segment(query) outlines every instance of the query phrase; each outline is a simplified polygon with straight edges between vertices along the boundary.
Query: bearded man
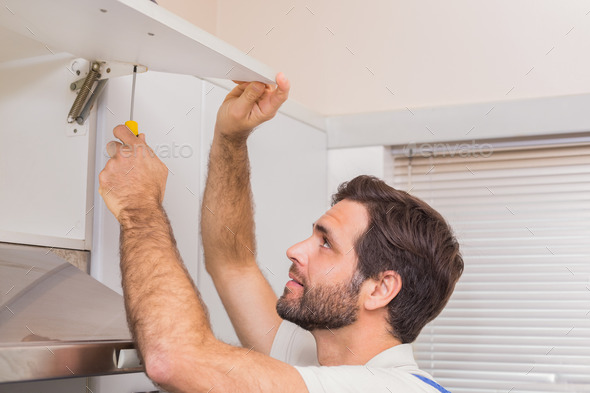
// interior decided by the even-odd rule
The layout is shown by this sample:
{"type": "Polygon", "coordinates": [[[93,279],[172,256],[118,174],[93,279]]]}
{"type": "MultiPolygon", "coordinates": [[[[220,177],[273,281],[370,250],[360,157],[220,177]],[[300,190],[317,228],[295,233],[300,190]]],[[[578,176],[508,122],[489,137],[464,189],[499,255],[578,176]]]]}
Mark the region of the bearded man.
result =
{"type": "Polygon", "coordinates": [[[410,346],[424,325],[436,317],[445,306],[464,267],[457,242],[445,220],[426,203],[373,177],[361,176],[341,185],[332,200],[332,207],[314,223],[311,236],[288,249],[287,255],[292,264],[283,295],[278,299],[257,265],[248,153],[246,142],[253,129],[273,117],[288,96],[290,82],[281,74],[277,74],[277,87],[256,82],[240,82],[227,96],[218,112],[202,208],[201,229],[206,265],[243,347],[230,346],[215,338],[198,291],[182,263],[167,216],[162,206],[168,170],[146,144],[144,134],[136,137],[124,126],[115,127],[114,133],[124,144],[112,141],[107,147],[111,158],[100,175],[100,192],[109,208],[121,224],[121,268],[128,321],[150,378],[169,392],[388,392],[447,392],[416,366],[410,346]]]}

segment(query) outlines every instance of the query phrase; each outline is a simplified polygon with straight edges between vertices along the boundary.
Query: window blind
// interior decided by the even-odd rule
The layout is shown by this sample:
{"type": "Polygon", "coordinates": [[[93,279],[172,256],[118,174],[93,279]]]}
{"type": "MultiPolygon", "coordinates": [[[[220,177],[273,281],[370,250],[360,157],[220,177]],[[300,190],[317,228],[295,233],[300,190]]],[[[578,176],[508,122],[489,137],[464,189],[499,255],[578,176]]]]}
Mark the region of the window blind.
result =
{"type": "Polygon", "coordinates": [[[439,383],[454,393],[469,392],[590,392],[590,144],[535,147],[494,149],[491,144],[483,151],[463,145],[454,150],[446,148],[410,151],[393,157],[393,166],[387,179],[394,187],[408,191],[429,203],[449,221],[459,240],[464,258],[465,270],[448,305],[438,318],[425,327],[414,345],[415,356],[420,367],[434,376],[439,383]]]}

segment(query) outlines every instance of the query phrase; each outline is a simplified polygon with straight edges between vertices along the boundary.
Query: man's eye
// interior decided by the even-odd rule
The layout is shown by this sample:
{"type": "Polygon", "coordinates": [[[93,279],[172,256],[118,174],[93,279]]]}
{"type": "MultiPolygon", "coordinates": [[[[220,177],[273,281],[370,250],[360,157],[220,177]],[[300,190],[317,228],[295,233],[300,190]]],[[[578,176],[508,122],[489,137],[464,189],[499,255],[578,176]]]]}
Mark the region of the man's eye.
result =
{"type": "Polygon", "coordinates": [[[326,248],[331,248],[331,246],[327,239],[325,238],[322,240],[324,241],[322,245],[321,246],[321,247],[326,248]]]}

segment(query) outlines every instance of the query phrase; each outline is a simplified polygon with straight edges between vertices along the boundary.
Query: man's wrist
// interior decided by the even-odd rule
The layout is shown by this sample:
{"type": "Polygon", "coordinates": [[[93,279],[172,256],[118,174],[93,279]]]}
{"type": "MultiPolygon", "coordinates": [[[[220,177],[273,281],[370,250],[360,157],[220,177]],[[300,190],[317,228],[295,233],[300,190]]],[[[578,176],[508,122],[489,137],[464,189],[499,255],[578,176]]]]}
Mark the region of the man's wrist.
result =
{"type": "Polygon", "coordinates": [[[118,218],[122,230],[156,227],[160,225],[160,219],[166,216],[163,207],[160,203],[147,203],[136,207],[128,207],[121,210],[118,218]]]}
{"type": "Polygon", "coordinates": [[[224,145],[232,148],[239,149],[243,148],[246,144],[248,138],[254,129],[245,130],[241,131],[229,131],[223,130],[219,127],[215,127],[214,141],[216,140],[224,145]]]}

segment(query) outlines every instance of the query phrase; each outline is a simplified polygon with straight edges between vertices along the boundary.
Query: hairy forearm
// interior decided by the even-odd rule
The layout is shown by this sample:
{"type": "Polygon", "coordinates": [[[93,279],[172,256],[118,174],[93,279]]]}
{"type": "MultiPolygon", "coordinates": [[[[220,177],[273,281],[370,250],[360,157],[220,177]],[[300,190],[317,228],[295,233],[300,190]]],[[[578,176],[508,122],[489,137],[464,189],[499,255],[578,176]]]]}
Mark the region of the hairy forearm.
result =
{"type": "Polygon", "coordinates": [[[255,241],[252,196],[250,181],[250,170],[246,140],[230,140],[216,131],[210,154],[208,176],[203,201],[201,219],[201,230],[206,263],[208,271],[212,273],[228,265],[237,266],[251,265],[255,263],[255,241]]]}
{"type": "Polygon", "coordinates": [[[185,348],[197,349],[210,342],[213,337],[208,320],[206,309],[179,255],[170,224],[165,212],[161,206],[147,207],[125,212],[121,221],[120,251],[123,288],[129,326],[149,371],[149,365],[163,361],[167,362],[185,348]]]}

